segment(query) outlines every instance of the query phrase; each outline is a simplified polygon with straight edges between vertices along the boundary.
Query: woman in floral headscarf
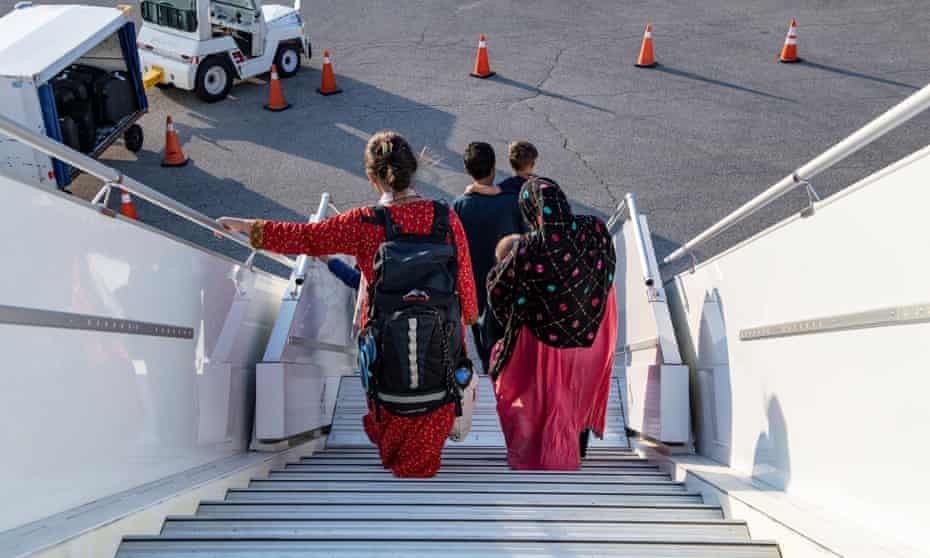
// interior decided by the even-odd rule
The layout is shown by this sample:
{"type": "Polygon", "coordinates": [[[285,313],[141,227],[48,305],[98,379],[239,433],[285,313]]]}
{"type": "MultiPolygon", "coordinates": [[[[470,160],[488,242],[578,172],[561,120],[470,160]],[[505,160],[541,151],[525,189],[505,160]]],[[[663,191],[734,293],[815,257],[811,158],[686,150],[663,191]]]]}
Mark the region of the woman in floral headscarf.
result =
{"type": "Polygon", "coordinates": [[[574,216],[563,192],[552,179],[537,177],[524,184],[519,196],[520,207],[529,229],[512,252],[491,271],[488,278],[489,305],[500,322],[507,325],[505,336],[492,357],[491,373],[495,380],[497,408],[508,449],[508,462],[513,469],[578,469],[589,428],[602,437],[617,334],[616,309],[612,285],[616,257],[612,240],[602,220],[592,216],[574,216]]]}

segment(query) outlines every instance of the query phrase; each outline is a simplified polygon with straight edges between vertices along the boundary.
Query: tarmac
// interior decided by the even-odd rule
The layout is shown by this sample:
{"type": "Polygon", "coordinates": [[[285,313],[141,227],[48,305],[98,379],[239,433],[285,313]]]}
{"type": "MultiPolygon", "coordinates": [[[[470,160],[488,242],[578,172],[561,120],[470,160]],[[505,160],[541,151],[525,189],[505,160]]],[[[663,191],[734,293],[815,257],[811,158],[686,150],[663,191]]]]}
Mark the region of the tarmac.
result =
{"type": "MultiPolygon", "coordinates": [[[[292,109],[274,114],[261,109],[268,96],[264,78],[237,83],[227,101],[206,105],[191,92],[157,88],[149,91],[150,111],[141,121],[147,139],[138,156],[116,143],[101,160],[210,216],[230,215],[306,221],[326,190],[341,210],[376,201],[365,177],[362,155],[367,137],[381,129],[398,129],[417,148],[427,147],[437,163],[418,172],[420,193],[450,200],[470,182],[462,169],[461,153],[468,141],[489,141],[498,152],[498,179],[510,176],[505,149],[511,139],[527,138],[539,148],[538,173],[553,178],[569,193],[577,212],[609,215],[626,192],[634,192],[649,221],[660,258],[848,134],[930,82],[930,16],[924,0],[868,0],[820,1],[748,0],[585,2],[562,0],[365,2],[357,0],[305,1],[302,9],[313,45],[313,56],[296,77],[281,82],[292,109]],[[190,165],[182,168],[161,168],[166,115],[172,115],[190,165]],[[324,97],[317,94],[323,49],[330,50],[341,95],[324,97]],[[487,33],[493,79],[481,80],[469,77],[480,33],[487,33]],[[790,18],[798,18],[800,64],[777,63],[790,18]],[[657,69],[634,68],[645,24],[652,23],[657,69]]],[[[925,113],[813,180],[815,188],[825,197],[928,144],[930,115],[925,113]]],[[[807,195],[800,189],[739,225],[703,249],[703,257],[720,250],[805,207],[807,195]]],[[[171,233],[242,259],[246,252],[142,202],[137,203],[140,219],[171,233]]],[[[100,185],[81,176],[72,188],[88,198],[100,185]]],[[[0,0],[0,14],[11,8],[12,0],[0,0]]]]}

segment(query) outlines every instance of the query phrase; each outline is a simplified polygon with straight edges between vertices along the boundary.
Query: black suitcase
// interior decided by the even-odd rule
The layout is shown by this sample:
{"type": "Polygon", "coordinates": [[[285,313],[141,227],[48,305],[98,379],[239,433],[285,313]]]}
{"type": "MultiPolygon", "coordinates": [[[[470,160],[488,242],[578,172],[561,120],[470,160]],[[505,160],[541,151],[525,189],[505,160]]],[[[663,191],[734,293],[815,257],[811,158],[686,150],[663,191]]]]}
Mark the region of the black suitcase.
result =
{"type": "Polygon", "coordinates": [[[79,149],[84,152],[90,152],[94,147],[96,136],[96,127],[93,112],[93,105],[86,86],[80,81],[70,79],[61,75],[52,82],[53,91],[56,101],[56,108],[60,118],[69,117],[78,128],[78,140],[79,149]]]}
{"type": "Polygon", "coordinates": [[[116,125],[125,117],[137,109],[136,101],[132,84],[122,72],[115,71],[111,72],[98,68],[81,64],[73,64],[68,71],[68,75],[83,82],[90,92],[93,99],[94,115],[98,127],[108,125],[116,125]]]}
{"type": "Polygon", "coordinates": [[[117,124],[137,109],[137,105],[132,84],[126,77],[118,72],[114,72],[110,77],[98,83],[97,100],[102,121],[112,124],[117,124]]]}
{"type": "Polygon", "coordinates": [[[70,116],[75,110],[82,110],[89,101],[89,90],[82,82],[70,79],[64,76],[58,76],[52,83],[57,109],[60,115],[70,116]]]}
{"type": "Polygon", "coordinates": [[[69,116],[59,117],[59,122],[62,139],[62,143],[73,149],[80,150],[81,148],[81,140],[78,126],[74,120],[69,116]]]}

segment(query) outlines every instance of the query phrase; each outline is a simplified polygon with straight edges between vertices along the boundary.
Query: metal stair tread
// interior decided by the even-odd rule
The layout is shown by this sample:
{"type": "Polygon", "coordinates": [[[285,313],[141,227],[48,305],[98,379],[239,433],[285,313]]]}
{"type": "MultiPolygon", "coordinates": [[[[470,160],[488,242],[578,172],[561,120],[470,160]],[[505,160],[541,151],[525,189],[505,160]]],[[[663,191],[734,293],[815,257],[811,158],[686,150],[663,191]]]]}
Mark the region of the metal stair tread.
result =
{"type": "Polygon", "coordinates": [[[274,556],[379,557],[432,558],[440,554],[446,557],[506,557],[521,556],[529,558],[597,558],[608,557],[670,558],[781,558],[777,543],[765,541],[726,541],[674,543],[650,541],[600,543],[596,542],[463,542],[451,545],[449,541],[397,541],[390,539],[358,541],[318,541],[295,539],[275,539],[265,538],[230,540],[221,538],[203,539],[188,537],[169,537],[138,536],[125,538],[117,558],[184,556],[228,556],[255,557],[271,551],[274,556]]]}
{"type": "Polygon", "coordinates": [[[184,517],[299,517],[325,520],[338,519],[370,519],[402,517],[406,519],[457,519],[461,517],[476,517],[484,519],[555,519],[563,517],[582,521],[588,519],[610,521],[614,519],[644,520],[649,519],[724,519],[721,507],[704,504],[603,506],[517,506],[462,504],[458,502],[426,504],[412,507],[399,504],[362,505],[344,504],[300,503],[285,504],[258,502],[247,502],[203,501],[199,505],[195,516],[184,517]]]}
{"type": "MultiPolygon", "coordinates": [[[[569,494],[536,493],[526,492],[472,493],[462,492],[455,494],[455,501],[463,503],[517,505],[557,504],[564,505],[623,505],[635,503],[703,503],[702,495],[694,492],[606,494],[597,493],[569,494]]],[[[232,502],[251,501],[277,502],[356,503],[402,503],[406,505],[416,505],[434,503],[437,494],[411,491],[366,491],[362,490],[342,491],[318,491],[232,489],[227,492],[226,501],[232,502]]]]}
{"type": "Polygon", "coordinates": [[[399,479],[382,466],[378,451],[368,440],[360,421],[367,410],[357,378],[342,378],[336,411],[325,451],[269,471],[265,477],[252,479],[246,488],[230,488],[222,501],[201,501],[195,515],[167,518],[159,536],[125,537],[116,558],[220,557],[263,558],[292,556],[433,558],[494,557],[780,558],[778,545],[765,541],[751,541],[746,522],[726,520],[721,506],[705,504],[702,495],[692,491],[628,447],[616,378],[612,384],[605,438],[593,440],[578,470],[512,471],[487,379],[481,390],[471,433],[465,443],[446,444],[439,473],[431,479],[399,479]]]}
{"type": "Polygon", "coordinates": [[[445,520],[383,519],[367,520],[342,519],[329,521],[275,518],[166,518],[161,535],[169,537],[178,535],[194,537],[252,538],[256,536],[313,540],[345,539],[349,540],[382,539],[387,532],[393,540],[442,540],[495,541],[499,540],[554,541],[628,541],[661,539],[671,541],[750,540],[745,522],[725,520],[649,521],[619,521],[607,522],[560,520],[493,520],[463,518],[458,519],[453,527],[445,520]]]}

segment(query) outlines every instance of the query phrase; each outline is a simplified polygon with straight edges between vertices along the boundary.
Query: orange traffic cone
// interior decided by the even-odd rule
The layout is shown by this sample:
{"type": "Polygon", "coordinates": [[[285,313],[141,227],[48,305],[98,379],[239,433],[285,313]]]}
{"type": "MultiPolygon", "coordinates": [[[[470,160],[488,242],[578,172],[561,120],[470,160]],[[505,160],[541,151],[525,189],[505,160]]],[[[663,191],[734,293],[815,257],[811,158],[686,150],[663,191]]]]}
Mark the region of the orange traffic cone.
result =
{"type": "Polygon", "coordinates": [[[482,33],[479,38],[478,48],[473,72],[470,73],[470,76],[485,79],[496,74],[490,70],[489,60],[487,50],[486,36],[482,33]]]}
{"type": "Polygon", "coordinates": [[[635,66],[644,68],[655,67],[657,63],[654,58],[652,39],[652,29],[651,24],[647,24],[644,35],[639,56],[635,66]]]}
{"type": "Polygon", "coordinates": [[[329,50],[324,51],[322,72],[321,85],[317,90],[319,94],[326,96],[340,93],[343,91],[337,87],[333,69],[331,64],[329,50]]]}
{"type": "Polygon", "coordinates": [[[797,24],[796,19],[792,19],[786,36],[784,45],[779,58],[779,61],[783,63],[794,63],[802,61],[797,54],[797,24]]]}
{"type": "Polygon", "coordinates": [[[268,103],[264,105],[265,109],[270,111],[277,112],[288,109],[291,105],[287,103],[284,97],[277,70],[276,65],[272,63],[269,85],[269,94],[268,103]]]}
{"type": "Polygon", "coordinates": [[[139,220],[131,198],[130,194],[124,190],[121,190],[121,206],[120,211],[121,215],[134,220],[139,220]]]}
{"type": "Polygon", "coordinates": [[[186,165],[188,161],[181,148],[173,123],[172,119],[169,115],[166,120],[166,131],[165,150],[163,160],[161,164],[166,167],[176,167],[186,165]]]}

